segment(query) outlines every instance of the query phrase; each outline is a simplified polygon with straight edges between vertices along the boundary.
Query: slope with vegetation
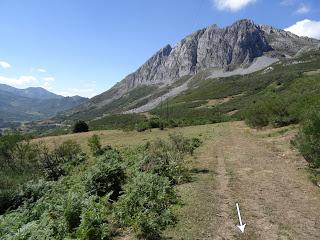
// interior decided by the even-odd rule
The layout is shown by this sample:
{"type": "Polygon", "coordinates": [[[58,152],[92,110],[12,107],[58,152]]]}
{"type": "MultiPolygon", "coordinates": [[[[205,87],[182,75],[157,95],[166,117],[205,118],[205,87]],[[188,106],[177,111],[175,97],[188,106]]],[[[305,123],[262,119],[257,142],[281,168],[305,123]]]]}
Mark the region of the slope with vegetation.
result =
{"type": "Polygon", "coordinates": [[[175,186],[190,180],[190,174],[185,165],[185,154],[191,154],[200,144],[200,140],[196,138],[186,138],[179,134],[169,135],[169,140],[165,141],[160,139],[134,146],[128,146],[117,149],[110,146],[102,146],[99,135],[93,135],[88,142],[92,157],[84,153],[77,141],[67,140],[60,144],[50,145],[37,141],[29,141],[18,135],[4,135],[0,140],[1,175],[6,176],[1,179],[0,200],[0,239],[6,239],[111,239],[124,233],[125,229],[131,230],[138,238],[149,239],[156,239],[160,238],[162,231],[176,222],[172,210],[179,202],[179,198],[176,192],[175,186]]]}
{"type": "Polygon", "coordinates": [[[151,128],[178,127],[238,120],[245,120],[250,126],[257,127],[263,127],[267,125],[271,125],[278,127],[303,121],[307,113],[310,109],[319,107],[320,81],[320,51],[312,51],[291,59],[278,62],[267,68],[247,75],[239,75],[221,78],[208,78],[204,71],[194,76],[188,83],[189,86],[187,90],[175,97],[163,101],[155,108],[147,113],[110,114],[93,120],[87,116],[84,118],[90,120],[88,121],[90,128],[94,130],[111,129],[143,130],[151,128]]]}

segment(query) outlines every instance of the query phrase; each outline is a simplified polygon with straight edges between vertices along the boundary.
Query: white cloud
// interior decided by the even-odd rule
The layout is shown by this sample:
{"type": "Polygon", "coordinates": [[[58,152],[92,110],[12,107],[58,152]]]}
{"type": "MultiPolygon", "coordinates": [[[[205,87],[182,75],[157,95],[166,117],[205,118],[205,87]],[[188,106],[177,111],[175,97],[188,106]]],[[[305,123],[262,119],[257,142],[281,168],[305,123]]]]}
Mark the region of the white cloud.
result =
{"type": "Polygon", "coordinates": [[[295,0],[282,0],[280,3],[281,5],[286,6],[291,6],[295,4],[295,0]]]}
{"type": "Polygon", "coordinates": [[[43,73],[47,72],[46,69],[40,68],[38,68],[37,71],[43,73]]]}
{"type": "Polygon", "coordinates": [[[297,14],[304,14],[309,13],[311,9],[310,8],[310,7],[302,3],[296,11],[297,14]]]}
{"type": "Polygon", "coordinates": [[[238,11],[242,9],[248,5],[252,3],[256,2],[256,0],[213,0],[214,6],[219,10],[225,10],[234,12],[238,11]]]}
{"type": "Polygon", "coordinates": [[[307,19],[300,21],[297,22],[293,25],[285,29],[285,31],[289,31],[299,36],[305,36],[313,38],[320,39],[320,21],[315,21],[307,19]]]}
{"type": "Polygon", "coordinates": [[[23,85],[25,84],[36,83],[38,79],[33,76],[21,76],[17,78],[8,77],[2,76],[0,76],[0,83],[12,85],[23,85]]]}
{"type": "Polygon", "coordinates": [[[43,77],[45,78],[41,78],[46,82],[51,82],[55,81],[55,78],[53,77],[43,77]]]}
{"type": "Polygon", "coordinates": [[[8,63],[4,61],[0,61],[0,67],[5,68],[3,69],[11,68],[11,65],[8,63]]]}

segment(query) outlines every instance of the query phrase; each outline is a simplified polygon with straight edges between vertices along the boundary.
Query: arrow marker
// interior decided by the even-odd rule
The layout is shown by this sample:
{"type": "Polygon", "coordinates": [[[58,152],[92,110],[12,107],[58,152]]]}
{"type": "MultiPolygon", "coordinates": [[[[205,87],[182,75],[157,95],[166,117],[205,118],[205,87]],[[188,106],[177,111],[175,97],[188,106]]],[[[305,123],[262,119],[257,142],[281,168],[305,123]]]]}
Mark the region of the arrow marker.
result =
{"type": "Polygon", "coordinates": [[[242,221],[240,212],[239,205],[240,204],[236,203],[237,210],[239,219],[240,225],[237,225],[237,226],[240,230],[243,234],[246,226],[246,224],[243,224],[242,221]]]}

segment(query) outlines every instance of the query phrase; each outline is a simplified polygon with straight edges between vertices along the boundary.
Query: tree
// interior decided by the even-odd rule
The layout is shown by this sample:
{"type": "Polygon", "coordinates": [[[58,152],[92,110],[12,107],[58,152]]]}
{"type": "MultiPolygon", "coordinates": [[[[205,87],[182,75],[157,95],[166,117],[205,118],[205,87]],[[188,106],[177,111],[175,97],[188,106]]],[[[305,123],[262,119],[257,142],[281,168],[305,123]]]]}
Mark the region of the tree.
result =
{"type": "Polygon", "coordinates": [[[73,128],[73,133],[87,132],[89,131],[89,127],[85,121],[80,120],[76,122],[73,128]]]}

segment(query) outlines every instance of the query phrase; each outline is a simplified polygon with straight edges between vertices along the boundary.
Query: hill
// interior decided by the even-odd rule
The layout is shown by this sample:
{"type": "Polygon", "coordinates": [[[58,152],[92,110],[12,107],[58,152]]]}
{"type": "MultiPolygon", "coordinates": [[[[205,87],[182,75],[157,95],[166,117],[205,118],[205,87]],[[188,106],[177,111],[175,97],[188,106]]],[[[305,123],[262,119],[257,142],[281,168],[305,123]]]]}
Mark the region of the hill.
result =
{"type": "Polygon", "coordinates": [[[90,120],[109,114],[129,112],[142,112],[149,111],[160,104],[165,99],[174,97],[189,89],[191,80],[195,83],[195,79],[199,82],[208,78],[212,79],[249,74],[265,68],[278,61],[285,61],[303,53],[319,47],[320,41],[313,39],[297,36],[293,34],[270,26],[258,25],[250,20],[241,20],[225,28],[220,28],[215,25],[196,31],[180,41],[173,47],[167,45],[156,53],[135,72],[129,75],[109,90],[91,99],[85,103],[64,113],[58,119],[76,119],[80,118],[90,120]]]}
{"type": "Polygon", "coordinates": [[[45,89],[40,87],[31,87],[23,89],[21,89],[15,88],[5,84],[0,84],[0,91],[4,91],[23,97],[38,99],[59,99],[63,98],[63,96],[58,95],[48,91],[48,90],[45,89]]]}
{"type": "Polygon", "coordinates": [[[43,119],[51,117],[55,115],[59,112],[72,108],[78,105],[87,101],[87,98],[77,96],[71,97],[64,97],[50,92],[42,88],[34,88],[18,89],[1,83],[0,88],[0,127],[4,127],[10,122],[17,122],[37,120],[43,119]]]}

